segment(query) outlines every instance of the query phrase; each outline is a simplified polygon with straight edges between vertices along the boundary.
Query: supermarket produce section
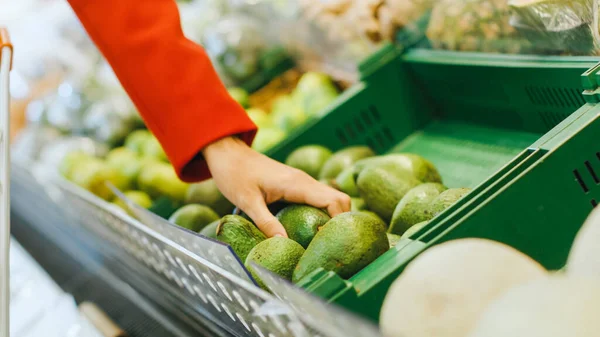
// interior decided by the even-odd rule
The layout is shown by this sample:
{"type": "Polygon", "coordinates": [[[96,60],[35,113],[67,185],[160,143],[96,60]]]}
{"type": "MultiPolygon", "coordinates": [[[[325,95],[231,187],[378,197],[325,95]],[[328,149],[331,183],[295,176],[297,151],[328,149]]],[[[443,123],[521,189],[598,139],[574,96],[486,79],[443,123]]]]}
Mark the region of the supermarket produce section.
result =
{"type": "Polygon", "coordinates": [[[259,129],[251,148],[351,197],[351,211],[335,215],[321,208],[279,200],[267,206],[289,237],[267,237],[246,213],[228,201],[212,179],[184,184],[178,177],[159,141],[148,129],[105,62],[78,28],[64,29],[93,62],[62,75],[55,89],[27,103],[27,124],[12,142],[11,181],[12,235],[76,303],[94,302],[130,336],[235,336],[426,337],[560,336],[560,331],[572,331],[574,336],[589,337],[600,330],[599,321],[587,313],[600,311],[600,263],[597,241],[600,236],[600,104],[600,69],[597,0],[574,2],[499,0],[421,0],[246,2],[211,1],[180,3],[185,34],[205,47],[229,92],[259,129]]]}

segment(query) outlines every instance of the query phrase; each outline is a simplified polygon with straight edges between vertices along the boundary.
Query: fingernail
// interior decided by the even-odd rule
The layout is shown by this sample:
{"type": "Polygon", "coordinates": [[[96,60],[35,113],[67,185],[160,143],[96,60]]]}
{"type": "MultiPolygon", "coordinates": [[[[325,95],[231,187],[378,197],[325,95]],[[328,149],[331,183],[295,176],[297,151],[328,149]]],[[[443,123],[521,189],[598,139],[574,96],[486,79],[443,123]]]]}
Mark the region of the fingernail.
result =
{"type": "Polygon", "coordinates": [[[284,237],[282,234],[278,233],[273,236],[275,237],[284,237]]]}

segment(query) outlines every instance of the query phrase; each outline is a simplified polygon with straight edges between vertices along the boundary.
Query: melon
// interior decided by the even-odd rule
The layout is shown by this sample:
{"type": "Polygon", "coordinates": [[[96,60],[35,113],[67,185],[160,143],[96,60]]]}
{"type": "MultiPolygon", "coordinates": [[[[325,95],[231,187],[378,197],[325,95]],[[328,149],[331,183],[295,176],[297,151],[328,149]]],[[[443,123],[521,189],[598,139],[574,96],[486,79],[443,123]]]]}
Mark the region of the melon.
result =
{"type": "Polygon", "coordinates": [[[546,276],[547,272],[540,264],[511,247],[494,241],[470,238],[446,242],[427,250],[409,264],[399,278],[395,280],[385,298],[382,309],[380,319],[382,333],[387,337],[399,337],[403,336],[418,337],[462,337],[467,335],[478,321],[479,316],[489,303],[513,286],[546,276]]]}
{"type": "Polygon", "coordinates": [[[600,279],[600,208],[597,208],[591,213],[578,233],[575,239],[569,255],[566,267],[566,271],[568,275],[592,277],[600,279]]]}
{"type": "Polygon", "coordinates": [[[598,317],[600,310],[600,283],[591,279],[555,275],[555,276],[540,279],[516,287],[508,291],[491,304],[483,314],[480,320],[469,337],[505,337],[509,336],[546,337],[564,337],[568,336],[587,337],[597,337],[600,333],[600,321],[598,317]]]}

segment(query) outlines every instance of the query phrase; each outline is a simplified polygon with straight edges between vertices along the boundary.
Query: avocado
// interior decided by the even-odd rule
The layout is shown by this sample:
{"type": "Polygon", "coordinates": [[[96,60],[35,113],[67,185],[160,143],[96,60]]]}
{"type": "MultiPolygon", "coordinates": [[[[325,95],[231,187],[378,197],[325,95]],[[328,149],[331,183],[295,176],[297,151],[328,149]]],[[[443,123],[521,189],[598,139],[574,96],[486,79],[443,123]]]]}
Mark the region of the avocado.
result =
{"type": "Polygon", "coordinates": [[[433,182],[442,183],[441,177],[433,164],[419,155],[407,153],[400,153],[396,154],[392,154],[365,159],[360,161],[355,164],[355,175],[359,175],[361,171],[368,167],[385,165],[388,166],[395,166],[399,169],[405,170],[409,172],[419,180],[424,183],[427,182],[433,182]]]}
{"type": "Polygon", "coordinates": [[[107,154],[106,159],[106,163],[120,172],[124,176],[127,178],[129,188],[136,188],[137,184],[137,179],[141,170],[142,166],[142,162],[139,156],[134,152],[124,147],[120,147],[112,150],[107,154]]]}
{"type": "Polygon", "coordinates": [[[232,87],[227,89],[230,96],[243,107],[246,108],[249,106],[249,95],[247,91],[241,88],[236,87],[232,87]]]}
{"type": "Polygon", "coordinates": [[[319,179],[334,179],[345,169],[353,165],[358,160],[374,156],[376,155],[369,147],[363,146],[353,146],[341,150],[333,154],[324,165],[319,175],[319,179]]]}
{"type": "Polygon", "coordinates": [[[368,210],[360,210],[359,212],[363,213],[376,218],[378,220],[385,224],[386,224],[386,228],[387,226],[387,224],[380,216],[373,212],[368,210]]]}
{"type": "Polygon", "coordinates": [[[219,215],[210,208],[204,205],[196,204],[190,204],[182,207],[172,214],[169,221],[177,225],[188,229],[197,232],[201,230],[212,222],[219,219],[219,215]]]}
{"type": "Polygon", "coordinates": [[[369,166],[363,170],[358,177],[357,182],[359,193],[366,203],[369,209],[373,211],[386,221],[390,220],[397,205],[407,192],[414,187],[422,183],[409,172],[392,165],[384,165],[376,166],[369,166]]]}
{"type": "Polygon", "coordinates": [[[302,247],[306,248],[312,240],[315,235],[318,231],[320,227],[324,226],[331,218],[326,212],[308,205],[290,205],[280,211],[276,215],[277,219],[281,222],[287,233],[289,238],[299,243],[302,247]]]}
{"type": "Polygon", "coordinates": [[[150,162],[143,165],[143,166],[138,177],[138,188],[147,193],[153,198],[164,196],[175,201],[184,201],[188,188],[189,184],[182,182],[178,177],[172,166],[166,163],[158,162],[150,162]]]}
{"type": "Polygon", "coordinates": [[[111,200],[114,196],[112,191],[106,184],[108,181],[120,190],[127,190],[127,179],[116,170],[97,158],[88,158],[88,160],[80,161],[74,164],[70,173],[70,181],[94,194],[99,197],[105,200],[111,200]]]}
{"type": "Polygon", "coordinates": [[[136,153],[141,155],[146,142],[154,136],[147,130],[136,130],[131,133],[126,137],[124,146],[130,150],[136,153]]]}
{"type": "Polygon", "coordinates": [[[386,232],[390,247],[391,248],[392,248],[403,238],[400,236],[395,234],[387,233],[386,232]]]}
{"type": "Polygon", "coordinates": [[[279,128],[285,131],[290,131],[295,129],[303,125],[307,121],[308,117],[300,106],[294,105],[287,110],[279,112],[272,113],[272,119],[274,124],[279,128]]]}
{"type": "Polygon", "coordinates": [[[150,197],[144,192],[135,190],[131,190],[123,193],[125,197],[141,207],[148,209],[152,206],[152,201],[150,197]]]}
{"type": "Polygon", "coordinates": [[[256,108],[252,108],[247,110],[246,111],[251,120],[255,123],[258,128],[272,127],[273,125],[272,121],[268,114],[264,111],[260,109],[256,108]]]}
{"type": "Polygon", "coordinates": [[[318,178],[319,173],[325,162],[331,157],[332,153],[329,149],[319,145],[306,145],[298,148],[287,157],[285,164],[303,171],[314,178],[318,178]]]}
{"type": "Polygon", "coordinates": [[[143,157],[152,158],[162,161],[167,162],[169,161],[161,145],[155,136],[151,136],[143,145],[141,149],[141,153],[143,157]]]}
{"type": "Polygon", "coordinates": [[[245,261],[249,252],[259,243],[267,239],[265,235],[251,222],[240,216],[234,215],[225,215],[220,221],[216,230],[217,239],[230,245],[241,261],[245,261]]]}
{"type": "Polygon", "coordinates": [[[262,153],[268,151],[282,141],[286,137],[286,133],[282,130],[272,127],[274,128],[261,128],[257,133],[253,143],[252,144],[252,148],[258,152],[262,153]]]}
{"type": "Polygon", "coordinates": [[[438,196],[431,202],[430,209],[434,216],[436,216],[443,211],[451,206],[460,199],[472,190],[468,188],[453,188],[447,190],[443,192],[438,196]]]}
{"type": "Polygon", "coordinates": [[[367,208],[366,204],[364,200],[360,198],[351,198],[351,211],[360,211],[367,210],[367,208]]]}
{"type": "MultiPolygon", "coordinates": [[[[147,209],[151,207],[153,202],[149,196],[145,192],[132,190],[131,191],[127,191],[123,193],[125,197],[140,206],[147,209]]],[[[133,216],[135,214],[130,213],[129,209],[125,202],[119,198],[114,198],[116,199],[112,202],[116,205],[127,212],[127,213],[133,216]]]]}
{"type": "Polygon", "coordinates": [[[358,197],[359,195],[358,189],[356,185],[356,177],[354,173],[354,168],[351,166],[342,171],[334,180],[336,189],[341,191],[352,197],[358,197]]]}
{"type": "Polygon", "coordinates": [[[389,232],[394,234],[401,235],[413,225],[425,221],[429,220],[435,216],[431,211],[430,205],[435,198],[447,189],[442,184],[436,183],[424,183],[408,191],[395,208],[390,225],[389,232]]]}
{"type": "Polygon", "coordinates": [[[405,234],[402,234],[402,238],[404,239],[408,239],[413,235],[426,226],[429,222],[430,221],[423,221],[412,226],[403,233],[405,234]]]}
{"type": "Polygon", "coordinates": [[[80,151],[74,151],[68,153],[63,157],[61,161],[58,169],[60,174],[67,179],[70,179],[74,167],[80,163],[85,161],[92,160],[96,160],[98,159],[85,153],[80,151]]]}
{"type": "Polygon", "coordinates": [[[324,108],[328,106],[331,102],[335,100],[338,95],[337,90],[330,77],[323,73],[307,72],[302,76],[293,92],[293,98],[303,109],[308,116],[319,116],[326,112],[324,108]]]}
{"type": "Polygon", "coordinates": [[[294,270],[305,250],[300,244],[293,240],[281,237],[272,237],[257,244],[249,253],[245,261],[245,265],[262,289],[269,290],[255,272],[252,263],[257,264],[287,280],[291,281],[294,270]]]}
{"type": "Polygon", "coordinates": [[[308,116],[315,116],[320,117],[328,113],[329,111],[327,108],[337,99],[338,93],[334,91],[322,91],[324,92],[319,92],[314,95],[307,100],[304,100],[303,104],[303,108],[305,112],[308,116]]]}
{"type": "Polygon", "coordinates": [[[213,179],[209,179],[200,183],[190,184],[187,190],[185,198],[185,203],[190,204],[194,203],[208,206],[221,216],[229,214],[233,211],[234,205],[220,192],[213,179]]]}
{"type": "Polygon", "coordinates": [[[345,212],[331,219],[315,236],[298,263],[293,274],[292,280],[294,284],[319,267],[336,273],[341,277],[347,279],[375,260],[389,249],[389,243],[386,233],[386,224],[369,215],[359,212],[345,212]]]}
{"type": "Polygon", "coordinates": [[[105,159],[108,164],[121,165],[133,159],[137,159],[139,158],[137,153],[125,147],[118,147],[109,151],[105,159]]]}
{"type": "Polygon", "coordinates": [[[211,238],[216,240],[217,236],[216,232],[218,224],[220,223],[220,219],[219,219],[212,222],[203,228],[199,233],[200,234],[209,238],[211,238]]]}

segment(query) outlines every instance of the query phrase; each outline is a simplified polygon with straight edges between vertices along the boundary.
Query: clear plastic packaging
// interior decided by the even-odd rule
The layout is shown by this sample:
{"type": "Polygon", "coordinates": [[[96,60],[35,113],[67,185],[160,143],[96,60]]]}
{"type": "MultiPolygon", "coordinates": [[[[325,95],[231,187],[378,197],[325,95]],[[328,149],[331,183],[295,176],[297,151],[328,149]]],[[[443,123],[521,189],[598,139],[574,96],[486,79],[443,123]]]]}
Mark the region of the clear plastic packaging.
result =
{"type": "Polygon", "coordinates": [[[472,51],[506,53],[528,53],[531,49],[531,43],[520,35],[518,31],[510,24],[510,10],[507,0],[440,0],[434,5],[426,34],[433,48],[460,51],[472,51]]]}
{"type": "Polygon", "coordinates": [[[265,30],[259,20],[243,13],[233,12],[224,16],[214,25],[205,29],[203,34],[202,43],[225,84],[229,86],[236,86],[263,72],[266,72],[273,61],[269,59],[269,50],[275,46],[266,36],[265,30]]]}
{"type": "Polygon", "coordinates": [[[357,65],[378,49],[383,42],[396,40],[397,33],[405,29],[427,13],[431,7],[432,0],[364,0],[360,1],[342,0],[297,0],[293,1],[263,0],[254,2],[252,9],[254,15],[262,16],[262,20],[275,41],[279,41],[289,50],[304,70],[325,72],[340,81],[353,82],[358,79],[357,65]]]}
{"type": "Polygon", "coordinates": [[[512,10],[511,24],[535,46],[536,52],[554,54],[571,54],[582,55],[597,54],[597,45],[598,41],[594,42],[598,33],[598,26],[597,17],[598,11],[597,0],[510,0],[509,3],[512,10]],[[596,22],[594,25],[594,14],[596,14],[596,22]]]}

